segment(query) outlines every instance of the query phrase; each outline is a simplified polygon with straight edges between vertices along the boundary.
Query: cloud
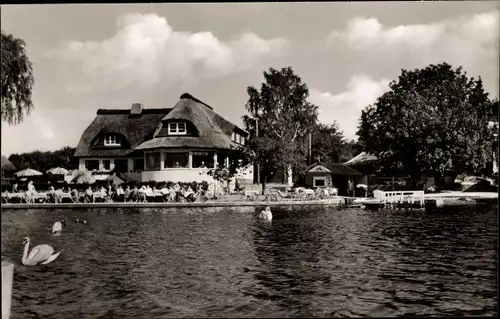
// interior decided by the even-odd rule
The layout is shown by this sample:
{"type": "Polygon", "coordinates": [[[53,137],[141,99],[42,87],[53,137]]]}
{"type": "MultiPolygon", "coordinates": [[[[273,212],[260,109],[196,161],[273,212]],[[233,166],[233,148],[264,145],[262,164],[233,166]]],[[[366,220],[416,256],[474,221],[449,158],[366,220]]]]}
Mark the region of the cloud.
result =
{"type": "Polygon", "coordinates": [[[339,128],[343,131],[344,135],[347,139],[357,139],[356,133],[361,111],[370,104],[374,103],[379,96],[389,90],[388,86],[390,79],[382,78],[377,80],[365,74],[359,74],[351,77],[346,89],[343,93],[333,94],[326,92],[321,92],[317,90],[311,90],[310,101],[319,107],[319,119],[322,123],[331,124],[335,121],[339,124],[339,128]]]}
{"type": "Polygon", "coordinates": [[[376,63],[381,70],[395,70],[395,66],[404,66],[404,68],[420,68],[430,64],[446,62],[456,67],[461,66],[470,74],[474,76],[481,75],[489,92],[496,95],[498,91],[498,76],[499,64],[498,55],[500,36],[499,11],[494,11],[474,15],[460,16],[454,19],[448,19],[428,24],[415,24],[391,26],[385,26],[376,18],[365,18],[361,17],[353,18],[343,30],[331,32],[327,39],[329,45],[345,45],[363,58],[364,63],[372,64],[376,63]]]}
{"type": "Polygon", "coordinates": [[[430,49],[437,45],[442,46],[453,46],[461,44],[462,47],[467,44],[474,43],[484,49],[497,50],[498,46],[499,30],[498,31],[499,19],[499,11],[459,17],[455,19],[450,19],[428,24],[401,25],[392,27],[385,27],[375,18],[364,18],[358,17],[351,20],[344,31],[339,32],[335,31],[330,34],[328,40],[331,42],[339,39],[346,42],[354,48],[364,50],[370,50],[375,47],[380,48],[386,48],[386,50],[392,50],[396,47],[426,48],[430,49]]]}
{"type": "MultiPolygon", "coordinates": [[[[79,84],[87,90],[96,86],[120,89],[133,84],[149,87],[159,83],[166,85],[209,77],[225,76],[231,73],[249,69],[262,59],[279,56],[287,50],[289,43],[285,38],[264,39],[247,30],[231,40],[223,41],[210,32],[201,32],[193,33],[174,30],[165,18],[154,14],[126,14],[117,19],[118,32],[111,37],[101,41],[71,41],[48,55],[53,58],[58,58],[73,65],[72,72],[79,71],[86,82],[79,84]]],[[[78,90],[73,83],[71,90],[78,90]]]]}

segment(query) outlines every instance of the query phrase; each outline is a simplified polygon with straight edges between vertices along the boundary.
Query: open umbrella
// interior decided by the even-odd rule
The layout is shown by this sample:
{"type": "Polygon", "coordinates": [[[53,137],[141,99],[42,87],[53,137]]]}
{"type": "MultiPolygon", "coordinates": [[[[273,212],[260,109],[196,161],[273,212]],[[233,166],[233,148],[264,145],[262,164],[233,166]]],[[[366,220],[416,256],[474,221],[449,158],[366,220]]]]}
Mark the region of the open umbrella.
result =
{"type": "Polygon", "coordinates": [[[88,174],[82,174],[75,176],[71,181],[72,183],[83,184],[91,184],[95,183],[96,180],[95,179],[92,175],[88,174]]]}
{"type": "Polygon", "coordinates": [[[28,168],[21,171],[15,173],[16,176],[19,177],[23,177],[40,176],[44,174],[40,172],[39,171],[28,168]]]}
{"type": "Polygon", "coordinates": [[[46,172],[54,175],[64,175],[68,174],[69,171],[61,167],[54,167],[46,172]]]}
{"type": "Polygon", "coordinates": [[[122,184],[125,182],[115,174],[114,174],[109,176],[104,180],[111,181],[112,181],[113,184],[117,186],[122,184]]]}

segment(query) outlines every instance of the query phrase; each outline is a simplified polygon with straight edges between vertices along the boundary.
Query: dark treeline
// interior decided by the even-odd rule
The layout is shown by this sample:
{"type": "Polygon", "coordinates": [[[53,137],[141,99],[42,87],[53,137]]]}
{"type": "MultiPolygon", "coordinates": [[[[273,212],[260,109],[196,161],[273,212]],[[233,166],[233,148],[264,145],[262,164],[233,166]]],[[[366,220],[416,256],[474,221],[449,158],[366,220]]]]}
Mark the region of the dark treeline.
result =
{"type": "Polygon", "coordinates": [[[37,170],[43,173],[52,168],[57,167],[61,167],[67,169],[74,169],[78,167],[74,156],[75,148],[66,146],[61,149],[54,151],[45,151],[47,152],[36,151],[27,153],[15,154],[11,154],[8,159],[19,170],[29,168],[37,170]]]}

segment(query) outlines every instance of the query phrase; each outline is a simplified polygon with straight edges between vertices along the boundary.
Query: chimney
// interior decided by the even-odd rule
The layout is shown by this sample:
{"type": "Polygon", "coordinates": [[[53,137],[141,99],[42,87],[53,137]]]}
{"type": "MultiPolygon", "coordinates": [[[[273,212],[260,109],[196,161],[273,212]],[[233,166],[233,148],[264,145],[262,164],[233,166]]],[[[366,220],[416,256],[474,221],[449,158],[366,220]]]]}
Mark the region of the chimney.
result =
{"type": "Polygon", "coordinates": [[[133,115],[140,115],[142,112],[142,104],[140,103],[132,103],[131,109],[130,110],[130,114],[133,115]]]}

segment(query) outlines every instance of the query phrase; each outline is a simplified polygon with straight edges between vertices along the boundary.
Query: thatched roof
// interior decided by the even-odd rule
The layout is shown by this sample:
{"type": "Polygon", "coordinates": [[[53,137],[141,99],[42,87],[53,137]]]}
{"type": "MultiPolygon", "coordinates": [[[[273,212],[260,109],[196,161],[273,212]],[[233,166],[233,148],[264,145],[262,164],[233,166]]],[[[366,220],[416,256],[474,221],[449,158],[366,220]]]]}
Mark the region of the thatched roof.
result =
{"type": "Polygon", "coordinates": [[[203,102],[186,93],[180,97],[180,100],[168,114],[164,116],[156,132],[161,130],[162,123],[172,120],[181,120],[190,122],[196,127],[198,136],[177,136],[157,137],[147,141],[138,146],[137,149],[148,149],[164,147],[190,147],[205,148],[230,149],[239,145],[231,141],[231,136],[235,129],[245,136],[249,133],[238,127],[214,112],[212,108],[203,102]]]}
{"type": "Polygon", "coordinates": [[[369,154],[365,152],[362,152],[356,156],[345,163],[345,165],[357,165],[370,163],[377,160],[377,157],[373,155],[369,154]]]}
{"type": "Polygon", "coordinates": [[[349,167],[344,164],[338,163],[332,164],[328,164],[320,162],[318,162],[309,166],[306,170],[306,172],[308,172],[315,167],[320,166],[320,165],[325,167],[329,170],[330,170],[332,175],[353,176],[359,176],[363,175],[359,172],[349,167]]]}
{"type": "Polygon", "coordinates": [[[154,132],[161,120],[171,109],[165,108],[160,109],[143,109],[142,112],[131,114],[131,109],[120,109],[108,110],[98,109],[96,117],[84,132],[79,142],[74,155],[78,157],[84,156],[88,157],[113,156],[125,156],[133,152],[137,146],[146,140],[152,138],[154,132]],[[99,136],[106,133],[116,133],[122,135],[126,140],[126,146],[121,148],[94,148],[99,136]]]}
{"type": "Polygon", "coordinates": [[[6,171],[11,170],[16,170],[16,167],[10,162],[6,156],[2,155],[1,156],[1,169],[6,171]]]}

